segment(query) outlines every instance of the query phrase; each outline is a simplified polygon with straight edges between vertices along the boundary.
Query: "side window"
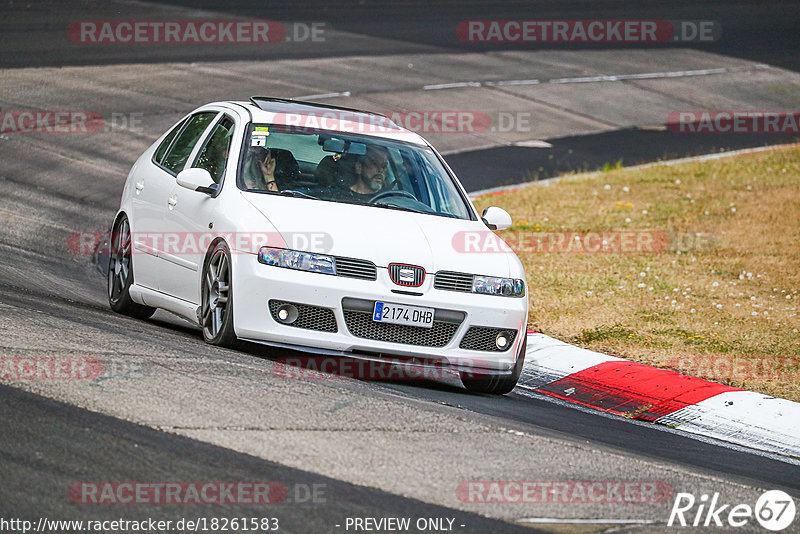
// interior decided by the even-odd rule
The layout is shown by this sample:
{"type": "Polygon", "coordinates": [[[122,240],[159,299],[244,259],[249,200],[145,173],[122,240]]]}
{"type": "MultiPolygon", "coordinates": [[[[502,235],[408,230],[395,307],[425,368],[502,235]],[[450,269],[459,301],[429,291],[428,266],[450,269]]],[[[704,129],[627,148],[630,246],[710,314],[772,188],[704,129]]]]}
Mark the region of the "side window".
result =
{"type": "Polygon", "coordinates": [[[180,132],[166,155],[161,163],[163,167],[177,174],[184,166],[196,143],[209,124],[217,114],[217,112],[201,112],[191,117],[184,129],[180,132]]]}
{"type": "Polygon", "coordinates": [[[183,120],[174,127],[164,139],[157,149],[155,153],[153,158],[155,162],[161,164],[165,154],[171,143],[177,134],[181,129],[186,122],[186,120],[183,120]]]}
{"type": "Polygon", "coordinates": [[[226,167],[233,131],[234,121],[225,115],[215,127],[198,157],[194,167],[201,168],[208,170],[212,178],[215,183],[220,183],[226,167]]]}

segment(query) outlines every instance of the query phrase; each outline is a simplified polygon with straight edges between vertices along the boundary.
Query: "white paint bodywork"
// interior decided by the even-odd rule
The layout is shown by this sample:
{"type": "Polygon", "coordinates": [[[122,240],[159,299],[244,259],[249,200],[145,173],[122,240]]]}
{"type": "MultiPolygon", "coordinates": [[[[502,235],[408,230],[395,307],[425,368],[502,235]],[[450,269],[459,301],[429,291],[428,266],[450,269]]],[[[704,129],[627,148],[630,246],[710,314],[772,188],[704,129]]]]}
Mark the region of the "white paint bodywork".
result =
{"type": "MultiPolygon", "coordinates": [[[[126,181],[118,214],[126,213],[130,221],[134,244],[134,283],[129,291],[134,302],[169,310],[197,323],[203,263],[207,249],[196,251],[174,250],[168,245],[152,246],[152,240],[140,239],[144,232],[159,235],[205,235],[204,243],[223,237],[231,248],[234,328],[239,339],[339,352],[362,351],[373,353],[440,357],[452,362],[464,359],[487,369],[506,372],[512,368],[525,338],[528,311],[527,288],[525,297],[515,298],[433,289],[434,274],[440,270],[525,279],[521,263],[510,249],[485,253],[464,253],[453,246],[453,236],[465,231],[490,232],[470,203],[472,221],[372,207],[241,191],[236,184],[236,172],[246,127],[251,122],[269,124],[280,117],[247,103],[226,102],[207,105],[191,112],[214,111],[234,119],[235,127],[227,167],[217,196],[211,196],[179,186],[175,177],[151,161],[154,153],[166,133],[139,157],[126,181]],[[436,348],[370,340],[353,336],[346,327],[340,302],[347,297],[376,300],[466,312],[466,318],[447,346],[436,348]],[[299,271],[265,265],[256,261],[259,247],[281,237],[290,248],[296,234],[324,233],[330,246],[324,253],[372,261],[378,268],[377,280],[363,280],[299,271]],[[277,299],[333,309],[339,328],[337,333],[320,332],[276,323],[268,309],[268,299],[277,299]],[[511,348],[504,352],[477,352],[457,348],[466,330],[472,325],[513,329],[519,332],[511,348]],[[387,266],[392,262],[418,265],[427,271],[418,296],[391,292],[404,289],[390,281],[387,266]],[[246,239],[230,239],[232,233],[246,239]]],[[[395,139],[428,147],[428,143],[410,131],[375,133],[375,137],[395,139]]],[[[212,121],[188,158],[187,169],[192,164],[217,120],[212,121]]],[[[468,198],[463,186],[455,181],[464,198],[468,198]]]]}

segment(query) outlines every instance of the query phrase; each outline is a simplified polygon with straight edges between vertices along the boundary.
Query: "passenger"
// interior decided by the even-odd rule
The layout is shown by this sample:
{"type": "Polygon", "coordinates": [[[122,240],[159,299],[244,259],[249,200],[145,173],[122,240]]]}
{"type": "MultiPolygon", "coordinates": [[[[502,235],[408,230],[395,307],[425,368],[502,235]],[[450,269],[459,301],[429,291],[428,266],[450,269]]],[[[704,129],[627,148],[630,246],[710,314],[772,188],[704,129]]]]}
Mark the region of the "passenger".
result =
{"type": "Polygon", "coordinates": [[[262,147],[251,147],[248,153],[249,160],[246,165],[243,175],[244,186],[248,189],[275,191],[279,190],[275,177],[276,160],[272,155],[270,149],[262,147]]]}

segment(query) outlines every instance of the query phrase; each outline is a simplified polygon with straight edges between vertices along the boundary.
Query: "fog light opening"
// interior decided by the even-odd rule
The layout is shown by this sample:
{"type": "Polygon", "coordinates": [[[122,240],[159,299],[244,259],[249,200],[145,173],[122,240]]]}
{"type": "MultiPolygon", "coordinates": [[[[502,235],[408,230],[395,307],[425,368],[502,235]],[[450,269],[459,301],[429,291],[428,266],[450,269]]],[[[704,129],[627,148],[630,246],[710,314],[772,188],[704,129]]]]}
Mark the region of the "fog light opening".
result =
{"type": "Polygon", "coordinates": [[[288,304],[284,304],[278,308],[276,314],[278,322],[285,324],[291,324],[297,320],[298,316],[298,310],[295,305],[288,304]]]}
{"type": "Polygon", "coordinates": [[[508,345],[510,337],[507,332],[502,332],[497,335],[496,340],[496,347],[501,350],[506,348],[508,345]]]}

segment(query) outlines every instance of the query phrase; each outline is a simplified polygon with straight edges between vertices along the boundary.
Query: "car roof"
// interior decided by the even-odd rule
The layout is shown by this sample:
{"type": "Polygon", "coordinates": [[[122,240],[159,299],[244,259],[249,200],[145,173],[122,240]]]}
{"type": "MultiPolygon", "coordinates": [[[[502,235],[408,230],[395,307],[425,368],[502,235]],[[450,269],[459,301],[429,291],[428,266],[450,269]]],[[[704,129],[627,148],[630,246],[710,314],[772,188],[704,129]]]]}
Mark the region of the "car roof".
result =
{"type": "Polygon", "coordinates": [[[421,145],[427,145],[426,141],[419,135],[398,125],[386,116],[379,113],[345,107],[334,106],[315,102],[269,97],[254,96],[248,102],[236,101],[231,103],[246,107],[249,111],[254,123],[266,123],[359,134],[373,137],[404,141],[421,145]]]}

